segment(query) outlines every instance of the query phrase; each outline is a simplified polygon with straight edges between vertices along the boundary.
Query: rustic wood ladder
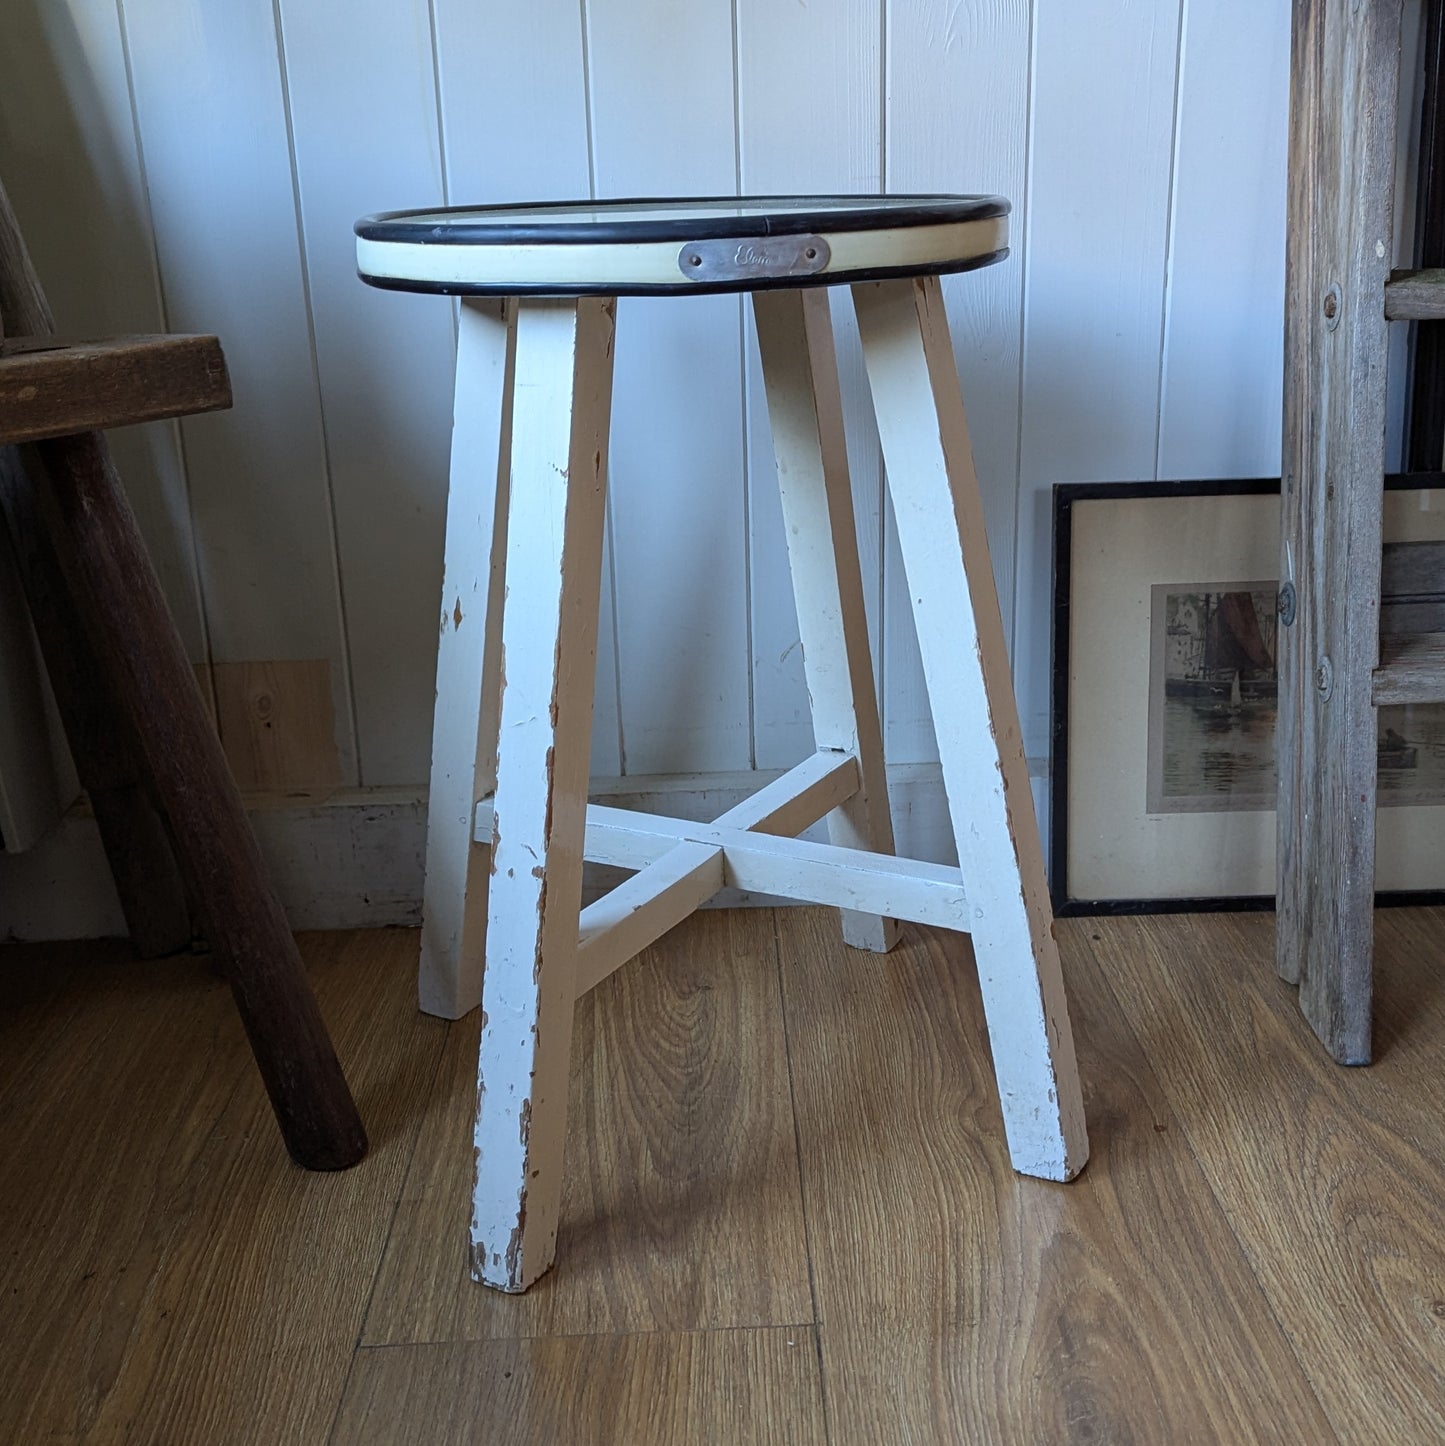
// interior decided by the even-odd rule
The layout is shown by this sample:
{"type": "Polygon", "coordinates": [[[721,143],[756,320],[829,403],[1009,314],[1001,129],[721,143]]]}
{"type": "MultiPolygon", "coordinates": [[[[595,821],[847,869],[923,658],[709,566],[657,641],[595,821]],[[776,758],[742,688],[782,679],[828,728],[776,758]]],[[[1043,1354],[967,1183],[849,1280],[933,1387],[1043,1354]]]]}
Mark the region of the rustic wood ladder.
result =
{"type": "Polygon", "coordinates": [[[70,345],[55,339],[52,317],[5,191],[0,186],[0,566],[11,566],[3,533],[8,536],[80,783],[87,790],[133,942],[143,958],[170,953],[190,943],[193,909],[232,991],[287,1148],[297,1163],[312,1169],[344,1169],[364,1157],[368,1142],[236,788],[110,456],[103,429],[231,406],[230,383],[215,336],[128,337],[70,345]]]}
{"type": "Polygon", "coordinates": [[[1292,51],[1279,645],[1277,970],[1299,986],[1302,1011],[1333,1057],[1344,1064],[1370,1061],[1379,706],[1445,701],[1445,632],[1380,633],[1389,579],[1382,584],[1383,486],[1389,322],[1445,318],[1445,270],[1392,272],[1393,204],[1403,0],[1295,0],[1292,51]]]}

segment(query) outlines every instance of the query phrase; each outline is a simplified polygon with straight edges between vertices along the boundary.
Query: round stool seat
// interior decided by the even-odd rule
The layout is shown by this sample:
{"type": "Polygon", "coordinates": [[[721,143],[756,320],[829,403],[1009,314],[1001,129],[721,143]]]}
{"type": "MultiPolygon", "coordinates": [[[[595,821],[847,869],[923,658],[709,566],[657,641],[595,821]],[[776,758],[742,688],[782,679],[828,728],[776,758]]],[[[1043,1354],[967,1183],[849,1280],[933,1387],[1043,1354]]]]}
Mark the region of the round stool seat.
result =
{"type": "MultiPolygon", "coordinates": [[[[1060,1181],[1077,1174],[1088,1154],[1082,1102],[984,517],[939,273],[979,268],[1006,255],[1008,202],[987,196],[842,196],[579,202],[397,212],[357,223],[359,274],[377,287],[471,296],[458,315],[452,448],[438,648],[418,999],[424,1010],[457,1020],[481,1004],[470,1259],[473,1278],[507,1292],[525,1291],[552,1263],[559,1235],[574,1002],[726,887],[835,907],[849,947],[888,952],[903,919],[971,933],[1011,1160],[1019,1171],[1060,1181]],[[707,824],[589,804],[589,773],[602,603],[618,295],[681,295],[748,291],[793,598],[815,752],[707,824]],[[934,725],[958,864],[950,868],[896,856],[833,324],[834,302],[850,303],[934,725]],[[582,906],[584,862],[621,866],[630,876],[604,897],[582,906]],[[798,836],[826,822],[827,844],[798,836]]],[[[736,382],[737,350],[653,334],[681,386],[701,394],[713,360],[736,382]]],[[[669,508],[646,520],[635,551],[612,554],[612,577],[650,580],[655,558],[676,551],[669,508]]],[[[643,665],[679,703],[695,663],[655,649],[643,665]]],[[[698,603],[721,609],[726,599],[699,577],[698,603]]],[[[674,414],[657,431],[670,439],[687,425],[674,414]]],[[[652,404],[675,414],[675,387],[652,404]]],[[[682,735],[696,713],[664,725],[682,735]]]]}
{"type": "Polygon", "coordinates": [[[446,294],[571,296],[712,293],[823,285],[969,270],[1006,257],[1008,202],[997,196],[897,195],[627,200],[446,208],[382,213],[355,224],[360,278],[377,287],[446,294]]]}

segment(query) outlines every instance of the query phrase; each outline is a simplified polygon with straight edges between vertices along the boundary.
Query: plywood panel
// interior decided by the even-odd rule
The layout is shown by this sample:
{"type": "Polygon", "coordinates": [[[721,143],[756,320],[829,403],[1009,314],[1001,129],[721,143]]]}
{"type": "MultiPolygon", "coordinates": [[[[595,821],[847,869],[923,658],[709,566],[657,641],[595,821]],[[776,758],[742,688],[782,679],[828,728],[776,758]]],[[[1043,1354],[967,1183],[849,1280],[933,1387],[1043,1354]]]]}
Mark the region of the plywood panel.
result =
{"type": "MultiPolygon", "coordinates": [[[[479,5],[473,0],[433,0],[446,193],[453,205],[584,198],[592,195],[583,8],[576,0],[539,0],[527,5],[479,5]]],[[[616,776],[622,772],[611,524],[605,546],[591,756],[592,776],[616,776]]]]}
{"type": "MultiPolygon", "coordinates": [[[[1025,0],[968,0],[944,7],[927,0],[891,0],[888,17],[887,152],[885,171],[888,191],[997,192],[1012,201],[1012,257],[1001,265],[945,281],[944,288],[969,420],[1006,636],[1012,632],[1015,506],[1018,473],[1021,312],[1028,201],[1025,184],[1029,126],[1029,58],[1030,4],[1025,0]]],[[[884,723],[886,748],[893,761],[930,761],[938,755],[896,537],[890,516],[885,527],[884,723]]]]}
{"type": "Polygon", "coordinates": [[[279,6],[327,461],[329,466],[362,784],[412,784],[427,778],[447,481],[454,346],[451,304],[443,299],[380,291],[361,285],[356,276],[352,223],[366,212],[441,203],[442,182],[431,30],[426,0],[362,0],[344,7],[307,0],[287,0],[279,6]]]}
{"type": "MultiPolygon", "coordinates": [[[[626,774],[746,768],[751,762],[742,409],[741,306],[738,297],[623,300],[618,306],[611,471],[622,728],[626,774]]],[[[666,0],[592,0],[587,9],[587,51],[595,185],[598,196],[734,194],[736,187],[732,11],[728,5],[685,6],[666,0]]]]}
{"type": "Polygon", "coordinates": [[[1216,0],[1215,4],[1190,6],[1181,64],[1159,431],[1158,476],[1175,479],[1279,475],[1280,470],[1284,305],[1285,170],[1289,79],[1290,9],[1253,0],[1216,0]]]}
{"type": "MultiPolygon", "coordinates": [[[[157,333],[177,324],[162,307],[156,272],[152,222],[133,120],[123,41],[115,0],[9,0],[5,12],[5,43],[0,48],[0,168],[60,332],[71,337],[157,333]]],[[[204,661],[206,654],[185,474],[175,422],[118,430],[108,440],[186,650],[193,661],[204,661]]]]}
{"type": "MultiPolygon", "coordinates": [[[[822,192],[867,193],[881,189],[881,0],[829,0],[808,6],[778,5],[766,0],[741,0],[737,12],[740,189],[753,195],[822,192]]],[[[814,746],[808,703],[751,308],[746,308],[746,405],[752,689],[756,767],[792,766],[814,746]]],[[[853,314],[845,292],[833,292],[833,313],[871,646],[877,670],[880,614],[879,515],[881,463],[853,314]]]]}
{"type": "Polygon", "coordinates": [[[1181,0],[1123,0],[1102,10],[1065,0],[1038,0],[1035,7],[1028,218],[1023,238],[1026,266],[1017,576],[1014,656],[1025,745],[1030,756],[1042,756],[1048,749],[1051,487],[1058,482],[1147,479],[1156,475],[1157,411],[1181,0]]]}
{"type": "Polygon", "coordinates": [[[167,320],[176,329],[218,333],[226,351],[235,395],[235,410],[182,423],[202,586],[215,662],[324,657],[330,665],[343,769],[348,781],[356,778],[356,750],[324,444],[304,275],[278,35],[271,6],[196,6],[188,0],[157,0],[124,9],[140,138],[145,158],[167,320]]]}
{"type": "Polygon", "coordinates": [[[215,722],[236,784],[243,792],[291,795],[331,793],[341,782],[329,670],[325,660],[213,665],[208,690],[215,706],[215,722]]]}

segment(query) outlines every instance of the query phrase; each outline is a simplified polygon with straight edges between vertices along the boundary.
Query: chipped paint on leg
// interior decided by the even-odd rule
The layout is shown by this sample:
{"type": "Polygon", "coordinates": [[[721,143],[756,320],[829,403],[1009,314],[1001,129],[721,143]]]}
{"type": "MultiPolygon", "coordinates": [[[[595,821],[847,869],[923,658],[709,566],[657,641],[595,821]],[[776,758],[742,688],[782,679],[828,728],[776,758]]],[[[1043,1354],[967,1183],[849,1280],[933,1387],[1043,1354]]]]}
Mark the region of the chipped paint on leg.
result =
{"type": "Polygon", "coordinates": [[[974,916],[973,941],[1012,1164],[1019,1172],[1061,1181],[1077,1174],[1088,1157],[1083,1108],[1042,859],[968,430],[938,278],[854,287],[864,359],[872,389],[898,537],[911,596],[959,859],[974,916]]]}
{"type": "Polygon", "coordinates": [[[581,874],[603,523],[603,489],[591,486],[591,460],[605,451],[610,374],[598,375],[605,313],[594,302],[524,301],[519,309],[506,603],[502,616],[504,666],[484,990],[488,1020],[480,1048],[475,1187],[472,1220],[472,1268],[478,1280],[505,1291],[523,1291],[552,1264],[560,1202],[568,1068],[581,895],[581,874]]]}

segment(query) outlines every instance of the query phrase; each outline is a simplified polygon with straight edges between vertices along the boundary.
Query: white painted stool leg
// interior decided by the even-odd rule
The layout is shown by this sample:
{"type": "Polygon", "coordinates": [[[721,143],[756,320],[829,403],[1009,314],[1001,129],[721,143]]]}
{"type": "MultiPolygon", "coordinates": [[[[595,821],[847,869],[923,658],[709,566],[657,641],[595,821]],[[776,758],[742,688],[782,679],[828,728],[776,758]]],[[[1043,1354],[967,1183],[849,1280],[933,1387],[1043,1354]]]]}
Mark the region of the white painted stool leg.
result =
{"type": "MultiPolygon", "coordinates": [[[[891,855],[894,847],[847,462],[842,405],[827,292],[821,289],[753,292],[753,299],[805,670],[817,748],[848,753],[858,760],[861,790],[827,817],[832,844],[891,855]]],[[[844,940],[855,947],[885,952],[898,941],[898,923],[881,916],[841,911],[844,940]]]]}
{"type": "Polygon", "coordinates": [[[418,997],[423,1012],[458,1019],[480,1003],[487,904],[488,849],[472,841],[475,804],[495,788],[501,613],[511,372],[515,339],[515,303],[471,297],[461,303],[433,737],[418,997]]]}
{"type": "Polygon", "coordinates": [[[1010,671],[959,383],[938,278],[855,284],[853,292],[938,741],[944,781],[973,922],[972,935],[1012,1163],[1019,1172],[1063,1181],[1076,1175],[1087,1159],[1087,1140],[1077,1068],[1010,671]]]}
{"type": "Polygon", "coordinates": [[[610,299],[523,300],[518,305],[502,653],[499,756],[493,823],[476,1132],[476,1176],[471,1234],[474,1278],[507,1291],[524,1291],[553,1260],[560,1202],[579,925],[592,704],[599,606],[614,309],[610,299]]]}

